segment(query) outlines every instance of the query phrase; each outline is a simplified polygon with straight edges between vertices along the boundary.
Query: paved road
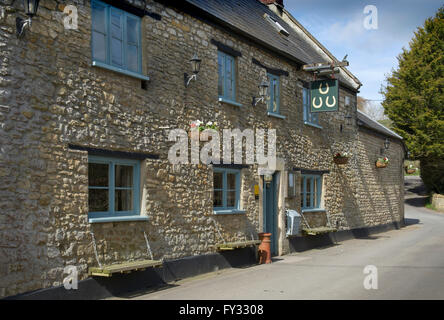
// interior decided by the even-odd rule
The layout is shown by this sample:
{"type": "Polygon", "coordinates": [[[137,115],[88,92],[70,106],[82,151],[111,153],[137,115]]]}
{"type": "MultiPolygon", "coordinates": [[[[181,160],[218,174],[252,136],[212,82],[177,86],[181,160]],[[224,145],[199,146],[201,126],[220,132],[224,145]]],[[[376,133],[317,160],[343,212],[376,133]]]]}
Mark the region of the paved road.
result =
{"type": "Polygon", "coordinates": [[[423,192],[420,181],[413,178],[407,181],[405,213],[407,227],[375,235],[368,238],[348,240],[334,246],[281,257],[271,265],[260,265],[245,269],[232,269],[178,282],[176,287],[131,297],[135,299],[298,299],[444,299],[444,214],[431,211],[422,207],[422,198],[419,194],[423,192]],[[378,271],[378,290],[366,290],[363,284],[365,275],[362,271],[366,265],[375,265],[378,271]]]}

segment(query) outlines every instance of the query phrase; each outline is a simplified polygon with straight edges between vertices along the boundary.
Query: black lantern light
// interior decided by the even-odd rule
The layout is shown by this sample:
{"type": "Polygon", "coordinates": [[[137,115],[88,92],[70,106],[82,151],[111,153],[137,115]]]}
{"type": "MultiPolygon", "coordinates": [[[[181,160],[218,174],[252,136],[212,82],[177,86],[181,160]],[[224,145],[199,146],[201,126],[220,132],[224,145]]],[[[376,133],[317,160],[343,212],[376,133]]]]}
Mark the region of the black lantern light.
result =
{"type": "Polygon", "coordinates": [[[19,39],[22,35],[23,35],[26,28],[30,28],[31,26],[32,18],[36,15],[38,8],[40,0],[23,0],[24,9],[25,13],[28,17],[27,19],[22,19],[24,18],[18,17],[16,19],[16,34],[19,39]]]}
{"type": "Polygon", "coordinates": [[[259,98],[253,97],[253,106],[256,106],[258,102],[262,101],[264,103],[268,95],[268,91],[269,85],[268,83],[264,78],[258,87],[259,89],[259,93],[260,97],[259,98]]]}
{"type": "Polygon", "coordinates": [[[197,78],[197,74],[199,73],[202,60],[198,58],[197,54],[195,53],[193,57],[190,60],[191,65],[193,74],[190,77],[186,72],[184,75],[185,87],[189,87],[188,86],[192,79],[196,80],[197,78]]]}
{"type": "Polygon", "coordinates": [[[384,142],[384,147],[386,150],[389,149],[390,143],[389,139],[387,137],[384,142]]]}
{"type": "Polygon", "coordinates": [[[343,132],[344,128],[344,126],[345,125],[345,127],[351,127],[353,124],[353,116],[349,114],[345,116],[344,115],[344,125],[340,124],[340,131],[343,132]]]}
{"type": "Polygon", "coordinates": [[[35,15],[36,15],[40,0],[23,0],[24,4],[25,14],[27,15],[31,18],[35,15]]]}

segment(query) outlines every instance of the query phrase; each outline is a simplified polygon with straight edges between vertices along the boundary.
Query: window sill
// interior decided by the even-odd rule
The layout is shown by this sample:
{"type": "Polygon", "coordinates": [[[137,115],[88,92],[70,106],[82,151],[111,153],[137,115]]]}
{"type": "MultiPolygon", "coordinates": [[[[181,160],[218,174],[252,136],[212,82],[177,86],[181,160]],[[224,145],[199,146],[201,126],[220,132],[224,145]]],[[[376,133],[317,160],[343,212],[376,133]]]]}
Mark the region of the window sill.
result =
{"type": "Polygon", "coordinates": [[[149,77],[132,71],[126,70],[116,67],[97,61],[93,61],[91,66],[106,69],[112,71],[129,76],[135,78],[142,80],[149,81],[150,79],[149,77]]]}
{"type": "Polygon", "coordinates": [[[225,210],[213,210],[214,214],[220,215],[227,214],[245,214],[246,212],[245,210],[231,209],[227,209],[225,210]]]}
{"type": "Polygon", "coordinates": [[[326,209],[320,208],[315,208],[313,209],[303,209],[302,210],[301,209],[302,213],[311,212],[326,212],[326,209]]]}
{"type": "Polygon", "coordinates": [[[317,124],[312,123],[307,121],[304,121],[304,124],[309,126],[316,127],[316,128],[323,129],[323,127],[317,124]]]}
{"type": "Polygon", "coordinates": [[[218,101],[224,103],[235,106],[240,107],[242,107],[242,104],[238,102],[234,101],[221,97],[219,97],[218,101]]]}
{"type": "Polygon", "coordinates": [[[90,218],[88,220],[89,223],[98,223],[117,222],[136,221],[148,221],[148,216],[143,216],[138,215],[134,216],[124,216],[110,217],[90,218]]]}
{"type": "Polygon", "coordinates": [[[273,117],[274,117],[282,119],[286,119],[286,117],[282,115],[270,112],[267,112],[267,115],[273,117]]]}

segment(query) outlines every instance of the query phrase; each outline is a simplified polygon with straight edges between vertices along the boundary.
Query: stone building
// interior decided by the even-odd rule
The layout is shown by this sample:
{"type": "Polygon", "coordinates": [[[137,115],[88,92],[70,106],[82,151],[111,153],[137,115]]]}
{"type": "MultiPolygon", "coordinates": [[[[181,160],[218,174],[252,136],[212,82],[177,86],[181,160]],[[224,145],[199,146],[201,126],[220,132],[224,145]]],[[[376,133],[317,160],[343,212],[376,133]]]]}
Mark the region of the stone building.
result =
{"type": "Polygon", "coordinates": [[[42,0],[30,27],[20,37],[16,37],[16,17],[25,15],[21,1],[0,0],[0,298],[46,289],[37,293],[86,294],[82,286],[97,286],[98,297],[114,289],[112,280],[146,286],[153,274],[165,280],[218,269],[254,252],[254,248],[219,252],[217,244],[244,243],[257,238],[258,232],[272,231],[273,254],[280,255],[299,250],[313,240],[327,237],[312,230],[337,231],[337,236],[352,231],[403,224],[403,175],[404,145],[400,137],[356,110],[356,96],[362,83],[343,66],[335,76],[339,81],[339,109],[334,112],[310,113],[309,83],[314,79],[313,72],[303,71],[303,65],[339,61],[287,12],[280,1],[236,0],[216,1],[188,0],[177,3],[173,1],[42,0]],[[276,171],[272,174],[262,174],[258,164],[171,164],[167,154],[175,142],[168,139],[172,129],[190,130],[190,123],[197,120],[216,122],[219,129],[276,129],[276,171]],[[107,279],[88,275],[92,268],[147,260],[161,261],[163,268],[116,275],[107,279]],[[302,213],[301,236],[287,236],[287,208],[302,213]],[[67,265],[78,269],[79,291],[62,289],[67,265]],[[190,60],[195,54],[201,59],[200,72],[185,86],[184,74],[193,72],[190,60]],[[252,104],[253,97],[259,97],[258,85],[267,78],[270,99],[252,104]],[[349,152],[348,164],[335,164],[332,156],[339,152],[349,152]],[[391,160],[387,168],[375,168],[375,160],[385,155],[391,160]]]}

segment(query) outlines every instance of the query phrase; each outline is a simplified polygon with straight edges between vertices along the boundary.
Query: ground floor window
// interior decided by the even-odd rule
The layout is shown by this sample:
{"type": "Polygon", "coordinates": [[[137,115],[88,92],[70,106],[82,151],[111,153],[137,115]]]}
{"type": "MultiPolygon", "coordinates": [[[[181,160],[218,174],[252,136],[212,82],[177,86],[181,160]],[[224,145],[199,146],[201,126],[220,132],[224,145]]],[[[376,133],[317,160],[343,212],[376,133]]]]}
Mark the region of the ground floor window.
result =
{"type": "Polygon", "coordinates": [[[240,170],[220,168],[214,168],[213,177],[213,207],[215,211],[230,210],[239,210],[240,188],[240,170]]]}
{"type": "Polygon", "coordinates": [[[303,174],[301,177],[301,209],[316,209],[320,208],[321,203],[322,183],[322,175],[309,175],[303,174]]]}
{"type": "Polygon", "coordinates": [[[140,172],[140,161],[136,160],[89,156],[88,162],[89,218],[113,217],[137,215],[140,215],[139,194],[140,172]]]}

